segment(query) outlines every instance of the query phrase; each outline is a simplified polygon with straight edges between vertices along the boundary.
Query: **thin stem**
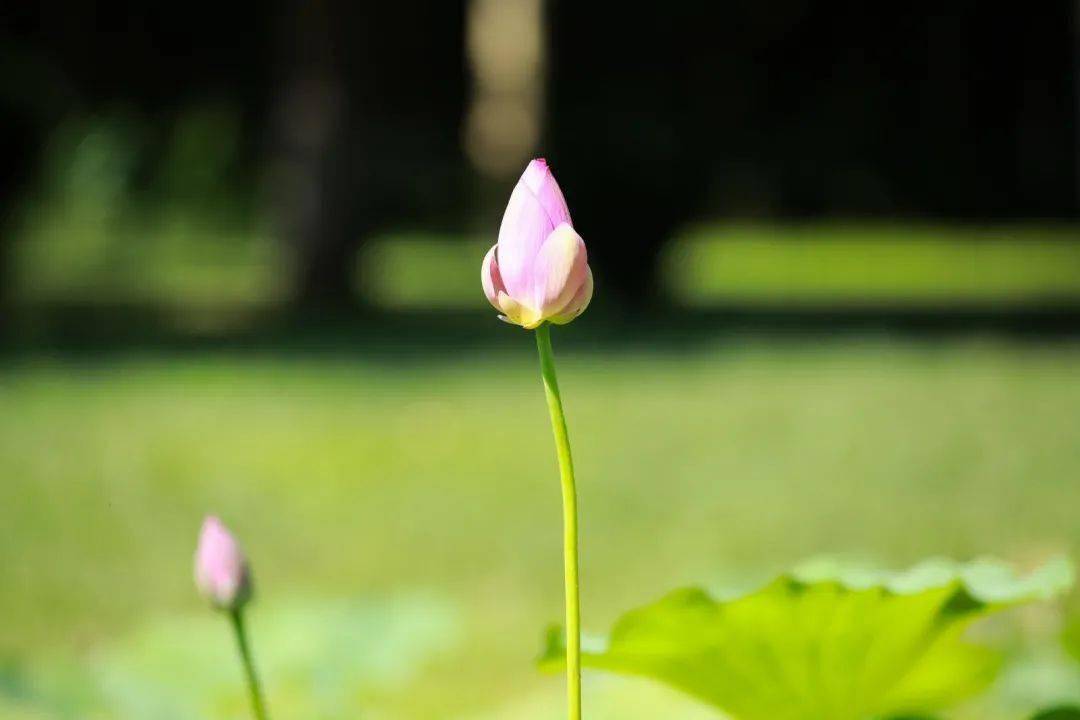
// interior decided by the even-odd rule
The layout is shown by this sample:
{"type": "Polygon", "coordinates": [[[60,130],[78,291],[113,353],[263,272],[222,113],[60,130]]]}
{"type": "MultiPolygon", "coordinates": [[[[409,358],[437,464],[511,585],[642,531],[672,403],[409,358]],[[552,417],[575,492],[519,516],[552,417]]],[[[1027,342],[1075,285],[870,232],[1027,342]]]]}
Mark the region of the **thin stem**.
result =
{"type": "Polygon", "coordinates": [[[238,609],[232,610],[229,614],[237,640],[239,652],[244,669],[249,690],[252,709],[253,714],[256,720],[268,720],[269,716],[266,710],[258,677],[255,669],[245,626],[242,610],[238,609]]]}
{"type": "Polygon", "coordinates": [[[576,488],[569,439],[558,385],[550,336],[550,326],[545,323],[535,330],[540,360],[541,370],[556,446],[562,490],[564,531],[564,571],[566,622],[568,715],[570,720],[581,720],[580,621],[580,595],[578,561],[578,525],[576,488]]]}

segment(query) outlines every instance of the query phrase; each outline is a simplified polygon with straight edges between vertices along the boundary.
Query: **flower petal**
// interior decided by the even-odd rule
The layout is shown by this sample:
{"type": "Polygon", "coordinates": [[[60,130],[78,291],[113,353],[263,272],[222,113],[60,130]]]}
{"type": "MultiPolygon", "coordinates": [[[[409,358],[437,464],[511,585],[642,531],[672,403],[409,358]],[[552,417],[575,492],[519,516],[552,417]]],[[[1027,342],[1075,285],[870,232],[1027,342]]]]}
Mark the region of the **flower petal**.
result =
{"type": "Polygon", "coordinates": [[[497,245],[490,249],[483,260],[481,274],[482,285],[486,296],[489,301],[496,309],[500,309],[498,298],[499,292],[505,292],[505,287],[502,280],[497,258],[497,245]]]}
{"type": "Polygon", "coordinates": [[[510,296],[504,292],[500,292],[497,299],[497,307],[505,314],[501,317],[504,321],[530,329],[539,325],[543,320],[542,316],[535,310],[519,303],[510,296]]]}
{"type": "Polygon", "coordinates": [[[538,159],[530,162],[514,189],[503,216],[498,239],[500,271],[508,293],[520,301],[526,301],[534,294],[529,270],[532,263],[546,239],[556,227],[563,223],[570,224],[569,212],[560,188],[545,161],[538,159]]]}
{"type": "Polygon", "coordinates": [[[592,298],[594,286],[591,268],[587,268],[587,275],[585,281],[575,295],[563,310],[547,319],[553,324],[562,325],[569,323],[581,314],[588,306],[592,298]]]}
{"type": "Polygon", "coordinates": [[[562,191],[544,158],[538,158],[531,161],[524,172],[520,180],[535,196],[545,211],[553,227],[564,223],[572,225],[569,210],[562,191]]]}
{"type": "Polygon", "coordinates": [[[575,296],[585,281],[588,273],[587,254],[584,242],[569,224],[561,224],[545,241],[532,265],[532,277],[533,295],[530,304],[546,317],[561,312],[575,296]]]}

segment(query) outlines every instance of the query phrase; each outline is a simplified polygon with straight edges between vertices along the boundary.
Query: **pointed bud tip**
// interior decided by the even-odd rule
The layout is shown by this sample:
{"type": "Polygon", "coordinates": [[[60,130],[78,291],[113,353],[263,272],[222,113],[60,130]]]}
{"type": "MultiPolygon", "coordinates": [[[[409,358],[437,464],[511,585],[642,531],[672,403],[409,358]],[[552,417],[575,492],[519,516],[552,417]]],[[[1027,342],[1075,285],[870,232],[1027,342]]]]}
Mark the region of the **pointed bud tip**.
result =
{"type": "Polygon", "coordinates": [[[221,531],[226,532],[224,525],[218,516],[214,515],[207,515],[204,519],[202,524],[201,531],[203,533],[221,531]]]}
{"type": "MultiPolygon", "coordinates": [[[[555,183],[554,176],[545,158],[540,157],[530,161],[523,172],[520,181],[535,195],[541,194],[547,186],[555,183]]],[[[541,199],[542,204],[547,201],[541,199]]]]}

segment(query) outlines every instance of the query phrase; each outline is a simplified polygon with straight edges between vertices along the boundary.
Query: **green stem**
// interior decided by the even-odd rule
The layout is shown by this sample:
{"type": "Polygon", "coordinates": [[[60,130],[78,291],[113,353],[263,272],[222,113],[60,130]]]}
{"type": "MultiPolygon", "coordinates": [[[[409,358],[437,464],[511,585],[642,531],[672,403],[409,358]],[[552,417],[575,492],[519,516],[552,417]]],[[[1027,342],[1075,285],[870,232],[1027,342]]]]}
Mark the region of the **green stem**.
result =
{"type": "Polygon", "coordinates": [[[243,667],[245,671],[253,714],[256,720],[268,720],[268,716],[263,699],[260,685],[253,661],[241,608],[237,608],[229,613],[236,637],[243,667]]]}
{"type": "Polygon", "coordinates": [[[562,490],[564,531],[564,571],[566,622],[568,716],[570,720],[581,720],[580,627],[580,594],[578,564],[578,525],[576,488],[569,440],[554,363],[554,357],[550,337],[550,324],[544,323],[535,330],[540,360],[541,370],[556,446],[562,490]]]}

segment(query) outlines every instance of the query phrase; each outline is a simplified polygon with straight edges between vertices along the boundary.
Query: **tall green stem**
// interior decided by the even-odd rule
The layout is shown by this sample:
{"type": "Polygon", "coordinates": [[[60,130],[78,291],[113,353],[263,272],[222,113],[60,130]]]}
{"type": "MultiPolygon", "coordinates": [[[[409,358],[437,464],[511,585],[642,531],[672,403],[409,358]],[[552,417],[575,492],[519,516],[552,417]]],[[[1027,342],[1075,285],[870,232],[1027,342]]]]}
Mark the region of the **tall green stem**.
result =
{"type": "Polygon", "coordinates": [[[556,373],[550,335],[550,325],[545,323],[535,330],[542,375],[556,446],[562,490],[564,535],[564,571],[567,647],[567,684],[568,716],[570,720],[581,720],[580,630],[580,614],[578,556],[578,525],[576,488],[569,440],[556,373]]]}
{"type": "Polygon", "coordinates": [[[240,608],[232,610],[229,614],[236,637],[243,667],[245,671],[253,714],[256,720],[268,720],[268,716],[263,699],[260,685],[252,657],[243,616],[240,608]]]}

